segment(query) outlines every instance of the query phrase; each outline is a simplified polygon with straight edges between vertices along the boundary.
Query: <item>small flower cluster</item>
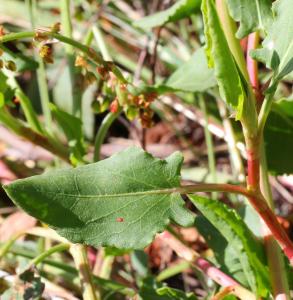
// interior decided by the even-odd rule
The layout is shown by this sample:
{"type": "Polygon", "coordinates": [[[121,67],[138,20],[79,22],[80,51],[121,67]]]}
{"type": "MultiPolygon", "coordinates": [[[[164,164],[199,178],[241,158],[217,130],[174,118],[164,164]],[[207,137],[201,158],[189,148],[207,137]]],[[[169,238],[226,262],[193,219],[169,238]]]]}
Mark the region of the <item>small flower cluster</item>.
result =
{"type": "MultiPolygon", "coordinates": [[[[52,46],[50,45],[48,35],[40,30],[36,31],[34,39],[35,41],[40,43],[39,54],[42,59],[47,63],[50,64],[54,63],[52,46]]],[[[55,23],[49,28],[49,32],[52,33],[59,33],[61,29],[61,27],[60,23],[55,23]]]]}
{"type": "MultiPolygon", "coordinates": [[[[114,63],[109,61],[105,62],[97,53],[95,50],[89,47],[87,55],[83,54],[76,55],[75,66],[81,68],[80,76],[77,83],[83,91],[90,85],[97,81],[98,77],[100,78],[98,91],[95,100],[92,105],[93,109],[99,113],[109,110],[113,113],[123,110],[129,120],[133,120],[138,117],[143,127],[151,127],[153,123],[152,119],[154,114],[150,106],[157,96],[154,92],[130,92],[135,89],[131,84],[123,81],[123,75],[119,75],[120,71],[115,67],[114,63]],[[96,62],[94,63],[99,65],[94,69],[90,61],[96,62]]],[[[41,46],[39,52],[40,55],[46,63],[53,63],[53,55],[49,37],[47,32],[37,31],[34,40],[40,42],[41,46]]],[[[56,23],[50,29],[49,33],[58,33],[60,30],[60,24],[56,23]]]]}
{"type": "Polygon", "coordinates": [[[109,96],[104,96],[98,95],[96,100],[92,106],[99,108],[101,113],[107,109],[108,109],[113,113],[123,110],[127,118],[131,121],[138,117],[141,123],[144,128],[148,128],[152,126],[153,122],[152,120],[154,114],[151,108],[151,104],[157,97],[156,93],[152,92],[141,92],[131,91],[134,87],[129,84],[125,83],[121,83],[117,78],[112,72],[108,72],[104,67],[100,67],[96,69],[102,80],[106,81],[106,91],[105,95],[113,94],[112,101],[109,101],[109,96]]]}

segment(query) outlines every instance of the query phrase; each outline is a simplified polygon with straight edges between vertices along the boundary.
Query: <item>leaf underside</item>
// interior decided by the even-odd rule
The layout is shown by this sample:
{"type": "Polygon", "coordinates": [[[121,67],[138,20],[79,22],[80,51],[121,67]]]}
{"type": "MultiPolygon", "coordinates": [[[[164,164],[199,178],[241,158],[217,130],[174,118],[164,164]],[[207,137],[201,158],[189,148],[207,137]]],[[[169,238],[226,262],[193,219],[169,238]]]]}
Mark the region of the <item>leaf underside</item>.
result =
{"type": "Polygon", "coordinates": [[[180,170],[183,158],[178,151],[165,160],[158,159],[136,147],[132,147],[102,161],[73,169],[66,169],[54,171],[14,182],[4,188],[14,202],[29,214],[56,229],[58,233],[73,242],[97,246],[111,246],[124,249],[136,249],[143,248],[151,242],[155,234],[164,230],[169,223],[171,219],[183,226],[189,226],[194,220],[192,214],[184,208],[184,202],[179,193],[165,192],[166,189],[171,189],[180,185],[180,170]]]}

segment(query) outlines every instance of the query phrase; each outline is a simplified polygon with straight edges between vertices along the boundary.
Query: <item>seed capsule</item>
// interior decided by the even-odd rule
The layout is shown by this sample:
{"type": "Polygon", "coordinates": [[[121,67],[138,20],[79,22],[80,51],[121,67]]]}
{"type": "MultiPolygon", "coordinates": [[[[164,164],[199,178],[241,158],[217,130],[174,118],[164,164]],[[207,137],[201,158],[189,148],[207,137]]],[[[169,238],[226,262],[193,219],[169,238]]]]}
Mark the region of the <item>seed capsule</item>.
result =
{"type": "Polygon", "coordinates": [[[16,69],[16,64],[12,61],[10,60],[5,63],[5,68],[11,71],[15,72],[17,68],[16,69]]]}

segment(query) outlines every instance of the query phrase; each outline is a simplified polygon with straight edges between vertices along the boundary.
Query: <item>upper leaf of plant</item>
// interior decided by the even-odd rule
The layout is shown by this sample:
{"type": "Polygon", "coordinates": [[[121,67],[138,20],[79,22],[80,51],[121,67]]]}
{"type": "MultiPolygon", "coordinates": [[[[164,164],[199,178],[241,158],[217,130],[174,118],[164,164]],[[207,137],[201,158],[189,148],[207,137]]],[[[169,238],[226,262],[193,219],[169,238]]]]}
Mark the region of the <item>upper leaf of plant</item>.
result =
{"type": "Polygon", "coordinates": [[[236,119],[241,119],[245,97],[245,94],[243,86],[243,80],[240,74],[235,61],[229,47],[220,23],[214,3],[212,0],[203,0],[202,5],[202,10],[205,27],[206,47],[206,53],[208,60],[209,67],[214,67],[217,80],[219,85],[220,93],[223,99],[236,110],[236,119]]]}
{"type": "Polygon", "coordinates": [[[231,15],[235,21],[239,22],[240,25],[236,34],[236,36],[240,39],[246,36],[250,33],[259,30],[266,30],[272,22],[272,9],[271,11],[272,1],[270,0],[228,0],[227,2],[229,9],[231,15]]]}
{"type": "Polygon", "coordinates": [[[196,9],[200,7],[200,0],[178,0],[174,5],[169,8],[165,10],[143,18],[135,22],[134,21],[134,25],[145,30],[149,30],[154,27],[162,26],[170,22],[174,22],[191,15],[191,14],[195,13],[196,9]]]}
{"type": "Polygon", "coordinates": [[[194,204],[202,213],[218,230],[227,241],[229,244],[230,251],[232,248],[236,254],[237,252],[244,273],[249,286],[255,294],[262,297],[266,297],[270,288],[267,268],[265,262],[265,256],[260,243],[256,239],[240,217],[234,210],[230,209],[224,204],[218,201],[213,200],[193,195],[189,195],[190,199],[194,204]]]}
{"type": "Polygon", "coordinates": [[[156,233],[162,231],[169,223],[171,219],[183,226],[191,225],[194,220],[192,214],[184,208],[184,202],[179,194],[171,189],[180,185],[180,170],[183,159],[182,155],[176,152],[165,160],[161,160],[153,157],[139,148],[132,147],[105,160],[73,169],[58,170],[14,182],[4,188],[13,201],[28,213],[57,230],[58,233],[73,242],[89,244],[95,246],[113,246],[119,248],[142,248],[148,245],[156,233]]]}
{"type": "Polygon", "coordinates": [[[190,59],[179,68],[170,76],[165,85],[173,89],[178,90],[189,92],[202,92],[216,85],[216,81],[213,70],[208,67],[203,47],[201,48],[194,53],[190,59]]]}
{"type": "Polygon", "coordinates": [[[251,52],[251,56],[256,59],[261,61],[266,64],[266,66],[272,69],[276,72],[275,76],[280,79],[290,73],[293,69],[293,17],[292,19],[293,11],[293,1],[289,0],[278,0],[273,3],[274,20],[272,24],[268,30],[268,34],[262,44],[263,48],[251,52]]]}

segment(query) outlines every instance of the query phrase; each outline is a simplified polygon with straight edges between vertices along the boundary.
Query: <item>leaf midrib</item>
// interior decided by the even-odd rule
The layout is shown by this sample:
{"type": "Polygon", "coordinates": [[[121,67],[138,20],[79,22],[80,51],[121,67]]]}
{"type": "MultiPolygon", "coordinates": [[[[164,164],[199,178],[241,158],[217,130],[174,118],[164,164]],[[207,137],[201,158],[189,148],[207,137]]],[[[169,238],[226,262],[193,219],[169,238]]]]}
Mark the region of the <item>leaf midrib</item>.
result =
{"type": "Polygon", "coordinates": [[[125,193],[109,194],[105,194],[89,195],[91,194],[86,195],[76,194],[58,193],[54,192],[46,191],[46,193],[68,197],[77,198],[96,198],[94,199],[100,198],[104,198],[123,197],[137,196],[144,195],[149,195],[164,194],[168,194],[179,193],[178,189],[176,188],[170,188],[172,189],[167,189],[151,190],[147,191],[131,192],[125,193]]]}

